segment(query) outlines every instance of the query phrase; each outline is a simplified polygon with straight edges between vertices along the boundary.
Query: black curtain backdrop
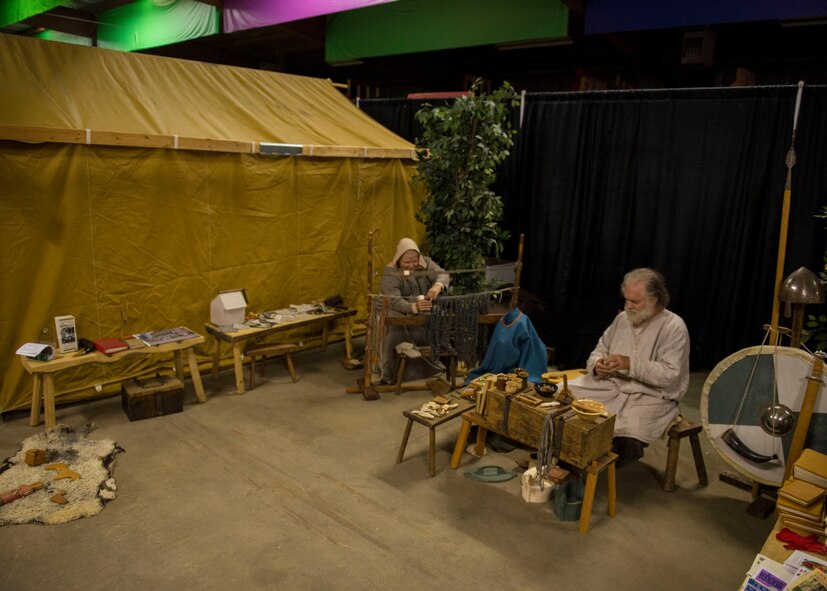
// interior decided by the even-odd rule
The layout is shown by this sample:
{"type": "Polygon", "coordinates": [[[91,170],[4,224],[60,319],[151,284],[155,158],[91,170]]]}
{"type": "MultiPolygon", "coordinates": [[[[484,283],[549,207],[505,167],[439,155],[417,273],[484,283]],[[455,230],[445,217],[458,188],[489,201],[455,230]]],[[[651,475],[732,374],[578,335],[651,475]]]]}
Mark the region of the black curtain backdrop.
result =
{"type": "MultiPolygon", "coordinates": [[[[562,367],[581,367],[602,332],[623,304],[618,287],[626,270],[641,266],[655,267],[665,275],[672,297],[670,308],[686,320],[692,342],[691,361],[694,368],[710,368],[735,351],[761,343],[771,314],[782,206],[797,86],[775,87],[527,94],[522,109],[522,124],[514,147],[495,188],[505,201],[505,226],[513,234],[505,253],[516,253],[516,235],[526,234],[522,285],[546,303],[546,310],[531,318],[545,342],[556,348],[556,360],[562,367]]],[[[827,87],[805,86],[799,117],[784,276],[803,265],[818,273],[827,241],[824,220],[813,217],[827,201],[827,87]]],[[[407,131],[377,120],[413,141],[407,131]]],[[[371,116],[374,105],[362,105],[371,116]]],[[[781,325],[789,325],[782,310],[781,325]]]]}

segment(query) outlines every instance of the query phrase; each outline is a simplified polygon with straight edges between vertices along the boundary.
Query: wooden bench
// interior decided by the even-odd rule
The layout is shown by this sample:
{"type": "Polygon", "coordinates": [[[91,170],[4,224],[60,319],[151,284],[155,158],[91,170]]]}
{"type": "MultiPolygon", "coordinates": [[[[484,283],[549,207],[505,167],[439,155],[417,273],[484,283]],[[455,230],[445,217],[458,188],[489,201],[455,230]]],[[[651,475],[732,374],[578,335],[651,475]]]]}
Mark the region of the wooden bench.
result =
{"type": "Polygon", "coordinates": [[[297,376],[294,368],[291,354],[299,349],[298,345],[287,343],[263,343],[265,344],[250,345],[245,348],[245,355],[250,356],[250,370],[249,389],[255,388],[255,379],[256,361],[257,357],[261,357],[262,364],[268,356],[284,356],[293,383],[297,382],[297,376]]]}
{"type": "MultiPolygon", "coordinates": [[[[394,376],[395,393],[398,395],[402,392],[403,379],[408,357],[404,352],[397,353],[397,361],[394,376]]],[[[444,359],[447,359],[446,368],[446,377],[452,390],[455,386],[455,382],[457,358],[455,354],[451,353],[447,353],[439,356],[444,359]]],[[[432,352],[431,347],[427,346],[416,347],[423,357],[432,357],[432,352]]]]}
{"type": "Polygon", "coordinates": [[[420,408],[403,411],[403,415],[408,419],[400,447],[397,457],[397,463],[402,463],[411,429],[414,422],[421,424],[429,428],[429,476],[434,477],[436,472],[435,461],[436,452],[435,431],[436,427],[458,417],[475,406],[473,402],[467,399],[456,396],[449,396],[448,399],[452,402],[457,403],[457,408],[450,410],[447,414],[430,419],[411,412],[420,408]]]}
{"type": "Polygon", "coordinates": [[[708,486],[708,479],[698,434],[702,431],[702,425],[691,422],[681,417],[680,421],[671,427],[667,433],[668,439],[668,451],[667,462],[662,486],[665,491],[671,492],[675,491],[675,480],[681,439],[688,437],[692,448],[696,470],[699,482],[703,486],[708,486]]]}
{"type": "Polygon", "coordinates": [[[608,514],[611,518],[616,516],[616,462],[618,455],[610,451],[601,458],[594,460],[585,468],[586,476],[586,485],[579,523],[579,531],[587,534],[594,502],[598,477],[603,471],[607,471],[607,480],[608,514]]]}

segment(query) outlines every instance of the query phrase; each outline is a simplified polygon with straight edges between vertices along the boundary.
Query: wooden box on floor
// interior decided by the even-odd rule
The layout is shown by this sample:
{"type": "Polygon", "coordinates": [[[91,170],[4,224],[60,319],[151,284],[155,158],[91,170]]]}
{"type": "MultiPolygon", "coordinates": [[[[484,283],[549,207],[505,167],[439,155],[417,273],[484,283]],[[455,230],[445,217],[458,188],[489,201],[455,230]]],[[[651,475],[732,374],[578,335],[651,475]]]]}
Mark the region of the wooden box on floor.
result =
{"type": "Polygon", "coordinates": [[[160,376],[141,380],[136,379],[123,382],[121,390],[123,409],[130,421],[132,421],[181,412],[183,408],[183,400],[184,384],[175,377],[165,377],[160,376]]]}
{"type": "Polygon", "coordinates": [[[577,416],[567,418],[563,424],[562,436],[559,457],[561,461],[580,468],[586,467],[594,460],[603,456],[611,449],[615,422],[615,415],[610,413],[607,418],[599,417],[593,422],[588,422],[577,416]]]}

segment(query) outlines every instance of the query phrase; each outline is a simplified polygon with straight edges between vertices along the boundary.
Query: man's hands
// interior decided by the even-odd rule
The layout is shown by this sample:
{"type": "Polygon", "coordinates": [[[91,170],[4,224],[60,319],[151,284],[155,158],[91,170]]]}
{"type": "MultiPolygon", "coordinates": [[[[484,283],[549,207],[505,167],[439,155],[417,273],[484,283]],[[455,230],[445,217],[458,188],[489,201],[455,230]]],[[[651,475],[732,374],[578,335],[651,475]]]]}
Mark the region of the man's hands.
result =
{"type": "Polygon", "coordinates": [[[598,361],[595,365],[594,372],[600,379],[607,379],[617,372],[630,369],[630,361],[628,356],[615,354],[611,354],[598,361]]]}

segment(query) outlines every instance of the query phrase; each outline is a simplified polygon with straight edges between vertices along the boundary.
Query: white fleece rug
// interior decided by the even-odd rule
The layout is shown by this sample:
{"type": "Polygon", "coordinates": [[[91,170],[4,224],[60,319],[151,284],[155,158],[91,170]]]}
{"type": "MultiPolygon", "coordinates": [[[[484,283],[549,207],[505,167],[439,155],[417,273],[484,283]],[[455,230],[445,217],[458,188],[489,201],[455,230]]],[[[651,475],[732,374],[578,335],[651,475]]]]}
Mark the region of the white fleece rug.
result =
{"type": "Polygon", "coordinates": [[[26,496],[0,505],[0,525],[29,523],[50,524],[64,523],[78,518],[96,515],[103,509],[104,504],[115,497],[115,481],[111,474],[116,454],[123,451],[113,440],[89,440],[86,435],[94,426],[90,424],[76,429],[64,424],[58,425],[27,438],[15,455],[6,459],[0,466],[0,494],[37,482],[43,482],[43,487],[26,496]],[[45,451],[45,461],[36,467],[25,463],[26,450],[39,449],[45,451]],[[56,503],[52,497],[65,499],[65,504],[56,503]],[[69,471],[53,466],[57,464],[63,464],[69,471]],[[61,476],[78,474],[76,479],[61,476]]]}

